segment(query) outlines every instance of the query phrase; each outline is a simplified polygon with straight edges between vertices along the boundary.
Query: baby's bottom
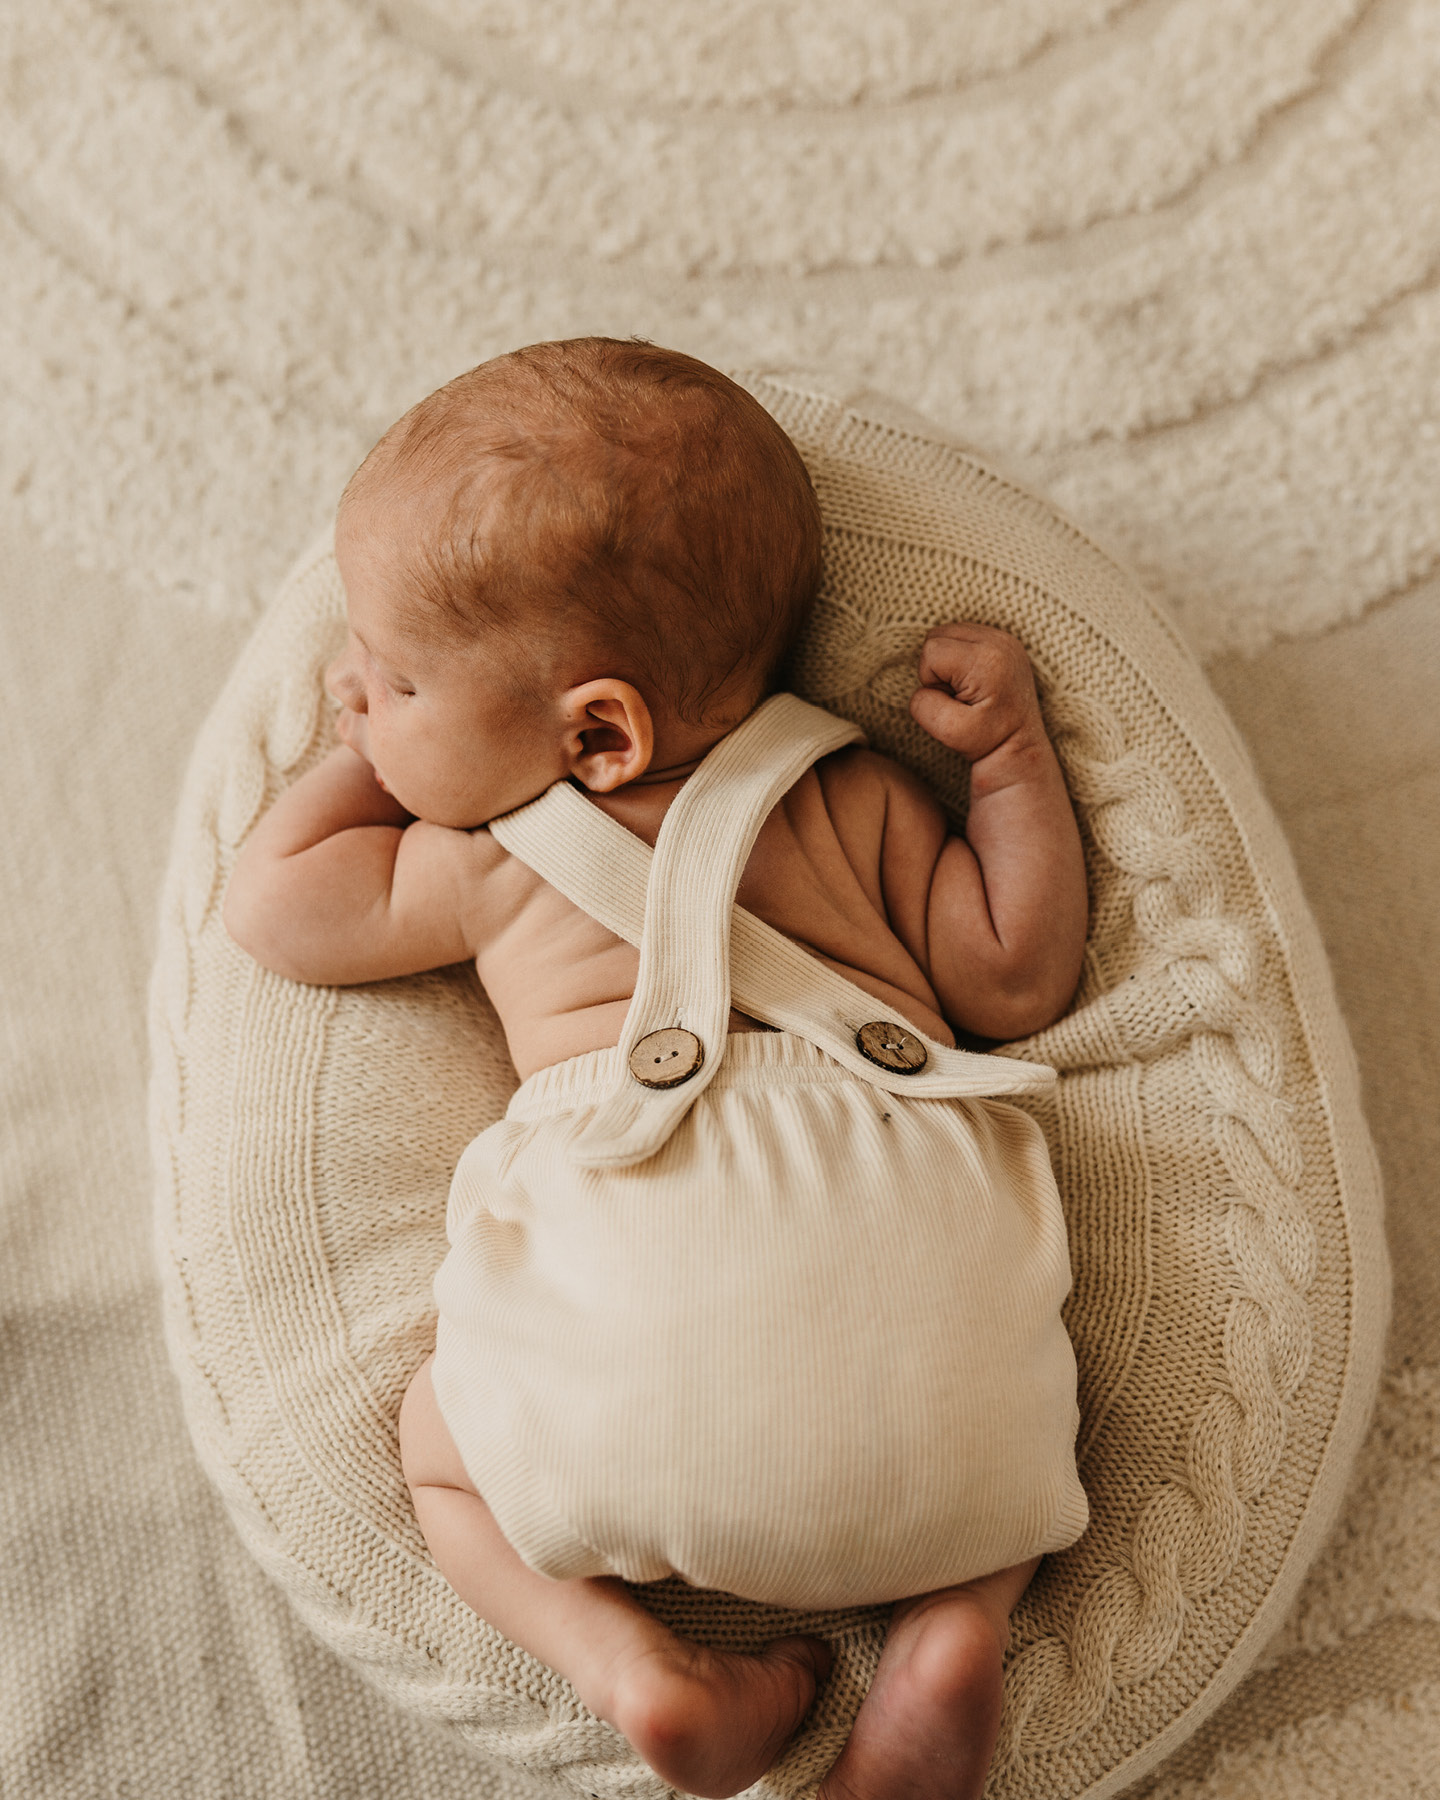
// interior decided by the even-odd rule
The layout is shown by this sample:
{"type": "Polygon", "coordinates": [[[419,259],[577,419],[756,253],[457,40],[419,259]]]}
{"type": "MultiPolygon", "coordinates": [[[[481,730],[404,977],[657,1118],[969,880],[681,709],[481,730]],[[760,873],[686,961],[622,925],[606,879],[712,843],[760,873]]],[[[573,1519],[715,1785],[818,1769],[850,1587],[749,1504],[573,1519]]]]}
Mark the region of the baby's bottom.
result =
{"type": "MultiPolygon", "coordinates": [[[[783,1638],[757,1656],[712,1651],[678,1637],[644,1608],[618,1578],[555,1581],[530,1569],[511,1548],[465,1470],[435,1400],[427,1361],[408,1389],[400,1417],[401,1458],[423,1534],[439,1568],[462,1599],[496,1629],[566,1677],[591,1711],[614,1725],[661,1778],[688,1793],[716,1797],[735,1794],[758,1779],[801,1723],[832,1661],[828,1646],[816,1638],[783,1638]]],[[[843,1751],[820,1789],[820,1800],[964,1800],[982,1789],[999,1724],[1002,1662],[1010,1614],[1037,1566],[1033,1561],[951,1588],[896,1603],[877,1674],[843,1751]]]]}

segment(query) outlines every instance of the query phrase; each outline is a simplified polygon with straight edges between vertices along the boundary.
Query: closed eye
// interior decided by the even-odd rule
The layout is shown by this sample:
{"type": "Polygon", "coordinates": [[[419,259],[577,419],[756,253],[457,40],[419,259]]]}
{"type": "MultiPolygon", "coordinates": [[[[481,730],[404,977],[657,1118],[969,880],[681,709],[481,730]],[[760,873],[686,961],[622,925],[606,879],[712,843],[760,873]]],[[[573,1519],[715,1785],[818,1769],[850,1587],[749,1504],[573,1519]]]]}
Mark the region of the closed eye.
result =
{"type": "Polygon", "coordinates": [[[414,697],[415,690],[404,682],[403,678],[398,678],[372,653],[352,627],[350,634],[360,649],[365,659],[388,690],[404,697],[414,697]]]}

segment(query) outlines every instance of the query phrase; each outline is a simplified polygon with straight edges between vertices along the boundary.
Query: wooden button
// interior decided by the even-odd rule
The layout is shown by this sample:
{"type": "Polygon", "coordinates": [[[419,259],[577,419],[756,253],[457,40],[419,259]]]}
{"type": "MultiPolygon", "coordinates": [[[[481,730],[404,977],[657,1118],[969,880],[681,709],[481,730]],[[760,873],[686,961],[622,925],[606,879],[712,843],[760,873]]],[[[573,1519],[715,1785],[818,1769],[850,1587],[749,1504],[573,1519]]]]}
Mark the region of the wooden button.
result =
{"type": "Polygon", "coordinates": [[[628,1059],[631,1073],[640,1084],[650,1088],[663,1089],[678,1085],[691,1077],[703,1064],[703,1046],[696,1035],[681,1027],[663,1029],[647,1034],[636,1043],[628,1059]]]}
{"type": "Polygon", "coordinates": [[[892,1022],[876,1021],[862,1026],[856,1036],[857,1046],[863,1055],[874,1064],[895,1073],[914,1073],[923,1069],[929,1057],[924,1044],[917,1036],[892,1022]]]}

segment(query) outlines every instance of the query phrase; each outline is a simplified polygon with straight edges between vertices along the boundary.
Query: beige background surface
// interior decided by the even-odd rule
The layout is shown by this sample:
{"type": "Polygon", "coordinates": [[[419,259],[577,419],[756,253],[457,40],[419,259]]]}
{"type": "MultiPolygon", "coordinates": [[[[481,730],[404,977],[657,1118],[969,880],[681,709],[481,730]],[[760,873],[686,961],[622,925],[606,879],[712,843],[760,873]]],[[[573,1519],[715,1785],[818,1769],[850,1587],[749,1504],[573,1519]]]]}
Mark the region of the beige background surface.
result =
{"type": "Polygon", "coordinates": [[[0,1791],[51,1796],[510,1794],[368,1693],[303,1634],[242,1554],[190,1457],[163,1353],[149,1247],[142,1000],[168,823],[190,739],[258,605],[375,432],[436,380],[515,341],[582,330],[638,331],[732,365],[807,364],[918,406],[1052,495],[1145,574],[1206,660],[1287,830],[1332,958],[1388,1183],[1398,1293],[1387,1377],[1346,1515],[1261,1669],[1145,1790],[1165,1799],[1440,1794],[1440,1248],[1434,1173],[1440,1153],[1440,505],[1440,111],[1440,7],[1383,0],[1056,0],[725,5],[434,0],[378,8],[336,0],[6,4],[0,151],[0,752],[7,826],[0,895],[3,1079],[0,1791]]]}

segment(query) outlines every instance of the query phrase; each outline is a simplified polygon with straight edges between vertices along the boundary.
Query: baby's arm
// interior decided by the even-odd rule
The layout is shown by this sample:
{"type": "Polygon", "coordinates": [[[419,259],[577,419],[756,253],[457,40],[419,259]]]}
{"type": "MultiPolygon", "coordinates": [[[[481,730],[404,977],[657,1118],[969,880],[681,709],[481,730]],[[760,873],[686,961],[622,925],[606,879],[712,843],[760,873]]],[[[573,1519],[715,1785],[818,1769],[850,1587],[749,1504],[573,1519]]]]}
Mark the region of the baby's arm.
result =
{"type": "Polygon", "coordinates": [[[1079,977],[1088,919],[1085,870],[1078,828],[1055,752],[1047,737],[1026,652],[1013,636],[990,627],[956,622],[932,630],[922,649],[911,713],[926,732],[971,761],[970,807],[964,837],[947,836],[933,801],[908,784],[893,788],[887,807],[884,861],[914,894],[917,877],[925,882],[923,933],[930,977],[947,1018],[960,1029],[1005,1040],[1035,1031],[1057,1018],[1073,995],[1079,977]]]}
{"type": "Polygon", "coordinates": [[[415,820],[380,787],[367,760],[343,745],[281,795],[250,836],[237,861],[224,904],[224,924],[234,940],[265,966],[300,982],[341,985],[378,980],[461,961],[473,953],[463,907],[466,867],[478,854],[468,834],[415,820]]]}

